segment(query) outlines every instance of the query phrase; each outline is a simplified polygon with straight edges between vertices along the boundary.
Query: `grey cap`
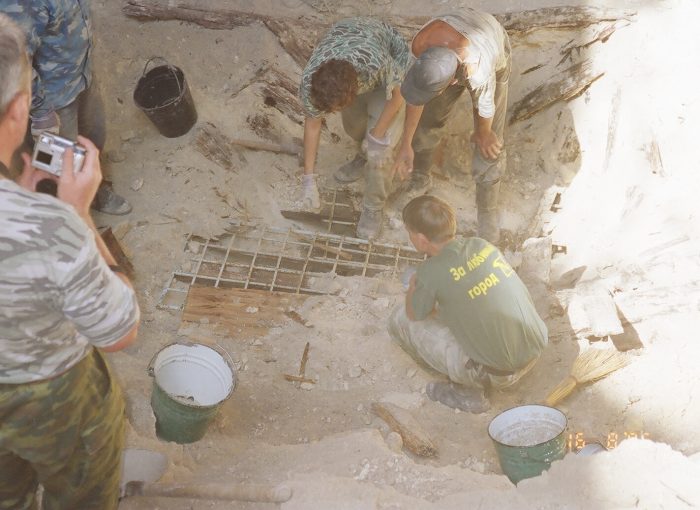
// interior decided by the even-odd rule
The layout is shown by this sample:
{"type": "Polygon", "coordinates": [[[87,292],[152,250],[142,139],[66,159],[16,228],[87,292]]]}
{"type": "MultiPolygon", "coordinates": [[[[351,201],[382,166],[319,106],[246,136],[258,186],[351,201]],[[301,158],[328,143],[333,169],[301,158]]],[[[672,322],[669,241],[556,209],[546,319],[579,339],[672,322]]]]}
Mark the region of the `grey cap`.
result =
{"type": "Polygon", "coordinates": [[[401,93],[408,104],[419,106],[425,104],[435,97],[449,85],[454,78],[459,65],[459,58],[453,50],[443,47],[432,47],[425,50],[413,64],[406,75],[401,87],[401,93]]]}

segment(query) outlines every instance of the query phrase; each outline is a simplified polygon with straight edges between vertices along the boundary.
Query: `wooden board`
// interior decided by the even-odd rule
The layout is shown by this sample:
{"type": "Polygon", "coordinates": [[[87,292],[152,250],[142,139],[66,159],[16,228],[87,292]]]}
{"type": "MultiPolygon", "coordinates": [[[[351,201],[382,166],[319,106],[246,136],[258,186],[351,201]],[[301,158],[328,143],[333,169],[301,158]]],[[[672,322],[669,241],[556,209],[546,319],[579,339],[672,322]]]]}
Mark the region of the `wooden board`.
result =
{"type": "Polygon", "coordinates": [[[199,323],[203,317],[208,320],[210,324],[217,324],[225,328],[234,339],[249,339],[266,335],[270,327],[279,327],[292,320],[286,312],[301,305],[306,296],[287,293],[273,293],[266,291],[250,289],[202,287],[192,287],[189,291],[182,318],[183,322],[190,322],[199,323]]]}
{"type": "Polygon", "coordinates": [[[108,227],[100,233],[100,234],[107,247],[119,266],[124,269],[124,273],[132,280],[134,279],[135,275],[134,267],[122,248],[112,231],[111,227],[108,227]]]}
{"type": "Polygon", "coordinates": [[[560,101],[569,101],[581,95],[596,81],[603,76],[604,72],[595,69],[592,60],[588,59],[580,62],[555,75],[551,79],[534,89],[513,105],[510,123],[528,119],[543,110],[560,101]]]}
{"type": "Polygon", "coordinates": [[[432,457],[437,456],[438,450],[427,434],[423,429],[408,411],[390,403],[375,403],[371,404],[373,412],[388,424],[391,429],[396,432],[402,437],[404,446],[411,452],[423,457],[432,457]]]}

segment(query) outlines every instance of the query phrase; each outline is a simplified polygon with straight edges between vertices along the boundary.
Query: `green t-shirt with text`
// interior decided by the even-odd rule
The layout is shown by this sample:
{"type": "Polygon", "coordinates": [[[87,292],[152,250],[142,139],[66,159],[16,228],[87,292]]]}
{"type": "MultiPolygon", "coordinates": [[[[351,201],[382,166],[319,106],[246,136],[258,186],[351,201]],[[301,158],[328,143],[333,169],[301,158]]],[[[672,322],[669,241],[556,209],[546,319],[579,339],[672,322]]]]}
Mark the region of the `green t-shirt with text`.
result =
{"type": "Polygon", "coordinates": [[[501,370],[518,370],[542,352],[547,343],[547,327],[537,313],[528,290],[497,248],[483,239],[473,237],[465,239],[456,239],[447,244],[439,254],[426,260],[417,270],[415,291],[411,303],[417,320],[425,320],[437,304],[440,321],[444,322],[462,345],[467,355],[476,362],[501,370]]]}

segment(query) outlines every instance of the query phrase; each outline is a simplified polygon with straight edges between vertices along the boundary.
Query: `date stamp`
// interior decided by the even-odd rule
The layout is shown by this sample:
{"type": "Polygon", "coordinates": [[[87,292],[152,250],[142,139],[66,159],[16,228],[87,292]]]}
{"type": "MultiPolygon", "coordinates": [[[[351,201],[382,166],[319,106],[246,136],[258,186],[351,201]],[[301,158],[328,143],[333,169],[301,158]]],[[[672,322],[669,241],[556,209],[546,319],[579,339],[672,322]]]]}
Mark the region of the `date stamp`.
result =
{"type": "Polygon", "coordinates": [[[632,431],[614,432],[612,431],[607,433],[607,435],[601,442],[600,438],[592,438],[586,435],[582,432],[572,432],[568,434],[566,444],[568,452],[578,452],[589,443],[597,442],[603,445],[609,450],[616,448],[623,440],[631,438],[650,439],[650,433],[643,431],[632,431]]]}

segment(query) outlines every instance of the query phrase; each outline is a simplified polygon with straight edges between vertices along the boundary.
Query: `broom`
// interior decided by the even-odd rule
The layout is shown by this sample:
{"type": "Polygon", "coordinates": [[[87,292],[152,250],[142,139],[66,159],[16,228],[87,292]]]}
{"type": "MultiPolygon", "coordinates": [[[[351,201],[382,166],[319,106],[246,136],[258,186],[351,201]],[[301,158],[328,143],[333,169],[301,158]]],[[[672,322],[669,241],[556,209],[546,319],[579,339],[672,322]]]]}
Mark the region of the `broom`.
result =
{"type": "Polygon", "coordinates": [[[575,361],[572,368],[571,374],[556,387],[549,395],[546,400],[546,405],[553,406],[565,398],[575,389],[577,385],[596,381],[625,366],[629,363],[629,358],[623,354],[616,350],[610,349],[603,350],[599,349],[588,349],[579,355],[575,361]]]}

